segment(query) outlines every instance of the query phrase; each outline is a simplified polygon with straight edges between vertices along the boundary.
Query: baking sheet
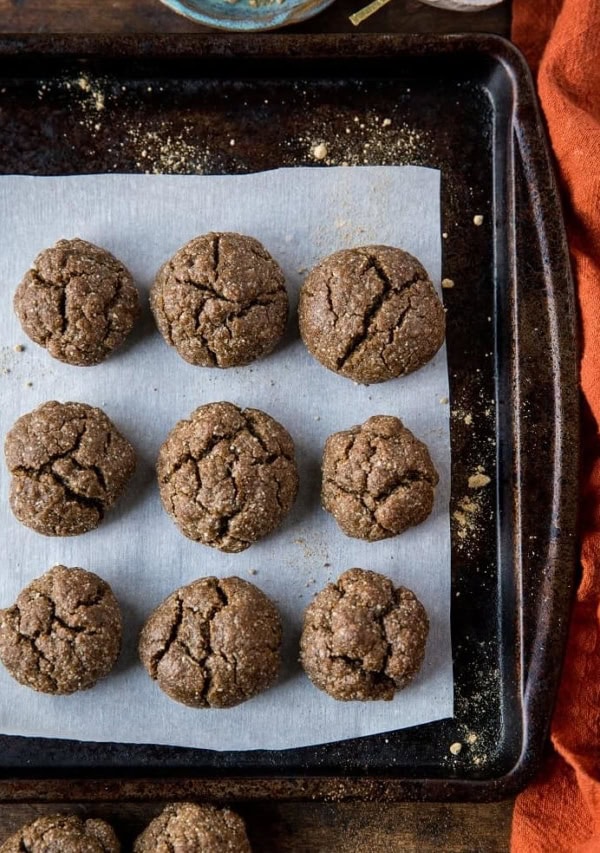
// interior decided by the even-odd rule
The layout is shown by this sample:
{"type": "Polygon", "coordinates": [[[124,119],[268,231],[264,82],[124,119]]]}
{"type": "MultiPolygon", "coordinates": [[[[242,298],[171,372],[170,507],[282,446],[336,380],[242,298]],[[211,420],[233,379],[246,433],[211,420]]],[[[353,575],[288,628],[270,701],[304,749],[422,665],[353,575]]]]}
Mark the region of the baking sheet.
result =
{"type": "Polygon", "coordinates": [[[406,378],[365,388],[326,371],[308,355],[296,331],[295,308],[303,271],[324,255],[342,247],[377,242],[401,246],[419,257],[439,289],[440,259],[439,171],[414,167],[299,168],[239,176],[188,176],[110,175],[60,178],[0,177],[0,386],[2,393],[0,428],[3,436],[18,416],[48,399],[75,400],[101,406],[137,448],[139,465],[130,489],[96,531],[69,539],[46,539],[18,524],[8,509],[8,474],[2,467],[0,502],[0,606],[12,604],[20,588],[57,562],[89,568],[109,580],[124,610],[124,650],[114,672],[91,691],[68,697],[44,697],[18,685],[0,668],[0,731],[9,734],[101,741],[164,744],[231,750],[292,748],[388,731],[452,716],[453,704],[452,657],[450,635],[450,449],[447,364],[445,346],[428,366],[406,378]],[[248,367],[224,371],[201,369],[187,364],[162,341],[147,310],[127,344],[103,365],[85,369],[61,364],[25,338],[10,307],[14,289],[37,252],[62,237],[79,236],[108,248],[127,264],[145,295],[160,264],[187,239],[210,230],[235,230],[258,237],[280,262],[286,274],[292,308],[287,337],[272,355],[248,367]],[[183,538],[161,508],[154,476],[154,463],[159,446],[174,423],[203,403],[222,399],[263,409],[287,426],[295,440],[302,485],[294,508],[278,532],[239,555],[226,555],[183,538]],[[179,586],[207,574],[238,575],[257,584],[278,603],[285,626],[283,675],[275,687],[236,709],[197,711],[173,703],[152,683],[137,660],[135,640],[145,617],[165,596],[179,586]],[[429,611],[431,629],[424,666],[416,681],[389,703],[339,703],[312,687],[296,663],[302,611],[317,590],[352,565],[374,569],[413,589],[429,611]],[[326,436],[378,413],[396,414],[428,444],[440,477],[433,514],[425,523],[396,539],[366,544],[345,537],[319,505],[319,461],[326,436]],[[23,342],[24,353],[12,349],[23,342]]]}

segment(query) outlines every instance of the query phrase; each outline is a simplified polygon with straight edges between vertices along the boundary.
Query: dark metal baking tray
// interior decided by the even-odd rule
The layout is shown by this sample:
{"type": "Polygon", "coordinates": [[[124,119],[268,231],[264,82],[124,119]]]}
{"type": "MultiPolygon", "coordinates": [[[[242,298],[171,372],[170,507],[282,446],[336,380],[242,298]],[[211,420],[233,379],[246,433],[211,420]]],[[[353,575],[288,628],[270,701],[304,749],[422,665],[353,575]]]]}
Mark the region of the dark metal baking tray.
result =
{"type": "Polygon", "coordinates": [[[331,163],[414,163],[442,169],[443,271],[456,285],[446,291],[452,419],[452,622],[456,693],[455,718],[389,734],[290,751],[229,753],[147,746],[98,744],[0,737],[0,799],[120,799],[212,796],[227,799],[329,797],[493,799],[513,793],[530,778],[543,753],[560,669],[575,568],[578,420],[574,300],[559,201],[529,74],[520,53],[500,37],[275,36],[260,37],[29,37],[0,39],[0,173],[52,174],[155,171],[247,172],[289,165],[315,165],[310,145],[325,141],[331,163]],[[463,499],[474,495],[467,480],[480,466],[492,482],[477,492],[478,507],[465,524],[463,499]],[[455,741],[464,745],[457,757],[448,750],[455,741]]]}

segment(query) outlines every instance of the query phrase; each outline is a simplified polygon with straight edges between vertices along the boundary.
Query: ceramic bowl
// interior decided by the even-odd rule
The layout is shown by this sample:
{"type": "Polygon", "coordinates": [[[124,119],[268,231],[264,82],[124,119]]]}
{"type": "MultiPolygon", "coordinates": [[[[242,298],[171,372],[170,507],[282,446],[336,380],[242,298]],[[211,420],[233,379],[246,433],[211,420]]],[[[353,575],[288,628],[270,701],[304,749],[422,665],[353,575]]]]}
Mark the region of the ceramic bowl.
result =
{"type": "Polygon", "coordinates": [[[285,0],[269,2],[265,0],[256,0],[256,6],[250,5],[249,0],[238,0],[234,3],[223,0],[161,0],[164,4],[176,12],[204,25],[228,31],[248,32],[268,30],[301,22],[319,13],[332,4],[335,0],[285,0]]]}

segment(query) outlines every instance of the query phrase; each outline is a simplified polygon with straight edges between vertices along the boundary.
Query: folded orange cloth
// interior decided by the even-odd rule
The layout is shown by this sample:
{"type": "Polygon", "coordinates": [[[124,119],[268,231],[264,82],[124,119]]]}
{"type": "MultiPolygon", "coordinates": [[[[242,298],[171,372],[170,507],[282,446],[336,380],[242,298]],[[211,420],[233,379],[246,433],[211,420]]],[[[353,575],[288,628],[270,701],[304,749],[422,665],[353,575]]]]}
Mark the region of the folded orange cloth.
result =
{"type": "Polygon", "coordinates": [[[538,91],[552,146],[562,192],[580,315],[581,345],[580,379],[583,402],[581,496],[581,578],[573,611],[565,663],[551,733],[553,753],[535,782],[517,799],[512,830],[512,853],[600,853],[600,294],[600,0],[513,0],[513,41],[521,47],[537,75],[538,91]]]}

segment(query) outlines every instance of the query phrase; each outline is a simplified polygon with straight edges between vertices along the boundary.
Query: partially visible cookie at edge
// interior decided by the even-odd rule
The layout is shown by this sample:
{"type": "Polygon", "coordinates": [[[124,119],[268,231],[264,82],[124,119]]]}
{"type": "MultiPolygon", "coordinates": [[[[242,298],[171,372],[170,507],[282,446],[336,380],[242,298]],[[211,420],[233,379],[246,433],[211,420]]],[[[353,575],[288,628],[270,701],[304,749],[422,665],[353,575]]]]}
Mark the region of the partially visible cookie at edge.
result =
{"type": "Polygon", "coordinates": [[[121,845],[112,827],[103,819],[83,819],[76,815],[53,814],[41,817],[24,826],[0,845],[0,853],[64,853],[120,853],[121,845]]]}
{"type": "Polygon", "coordinates": [[[269,415],[257,409],[242,409],[228,402],[219,402],[201,405],[187,419],[179,421],[170,432],[160,449],[157,464],[157,471],[161,500],[166,511],[174,520],[181,532],[190,539],[229,553],[237,553],[274,531],[291,509],[298,490],[298,477],[293,440],[285,428],[269,415]]]}
{"type": "Polygon", "coordinates": [[[59,240],[56,245],[39,253],[15,292],[14,308],[23,329],[31,340],[43,347],[56,359],[77,366],[92,366],[103,362],[128,336],[140,313],[139,297],[132,276],[125,266],[108,251],[81,239],[59,240]]]}
{"type": "Polygon", "coordinates": [[[309,273],[300,291],[299,320],[301,336],[310,353],[325,367],[341,375],[363,384],[378,383],[413,372],[426,364],[441,347],[445,334],[445,315],[443,307],[424,268],[417,259],[402,249],[380,245],[370,245],[336,252],[320,261],[309,273]]]}
{"type": "Polygon", "coordinates": [[[168,804],[137,838],[134,844],[134,853],[201,853],[252,853],[242,818],[229,808],[220,809],[208,804],[197,804],[186,802],[168,804]]]}
{"type": "Polygon", "coordinates": [[[335,699],[345,701],[390,700],[413,680],[423,663],[429,627],[429,622],[425,609],[413,592],[401,586],[395,587],[390,579],[381,574],[358,568],[347,571],[317,594],[306,610],[301,639],[301,664],[314,685],[335,699]]]}
{"type": "Polygon", "coordinates": [[[135,469],[135,450],[102,410],[82,403],[49,401],[19,418],[8,432],[5,441],[6,464],[12,476],[10,491],[10,506],[18,521],[39,533],[49,536],[68,536],[84,533],[97,527],[107,511],[123,493],[135,469]]]}
{"type": "Polygon", "coordinates": [[[109,584],[94,573],[77,567],[73,568],[57,565],[25,587],[20,593],[12,606],[0,611],[0,660],[12,677],[22,684],[36,691],[56,695],[68,694],[89,688],[111,671],[118,657],[121,648],[122,626],[120,607],[109,584]]]}
{"type": "Polygon", "coordinates": [[[439,479],[426,445],[413,434],[396,416],[377,415],[370,418],[363,424],[330,435],[325,444],[322,466],[322,505],[335,519],[346,535],[370,541],[376,541],[398,535],[407,529],[423,522],[430,514],[434,505],[435,489],[439,479]]]}
{"type": "Polygon", "coordinates": [[[279,672],[282,629],[280,616],[273,602],[255,585],[236,577],[223,578],[205,577],[177,590],[164,600],[147,619],[140,634],[139,645],[140,658],[148,674],[171,699],[195,708],[228,708],[246,701],[273,684],[279,672]]]}
{"type": "Polygon", "coordinates": [[[150,302],[157,326],[166,342],[175,348],[181,357],[190,363],[198,366],[226,368],[248,364],[272,351],[284,333],[288,314],[288,299],[283,272],[264,246],[255,238],[231,232],[217,233],[212,232],[191,240],[178,250],[159,270],[151,291],[150,302]]]}

